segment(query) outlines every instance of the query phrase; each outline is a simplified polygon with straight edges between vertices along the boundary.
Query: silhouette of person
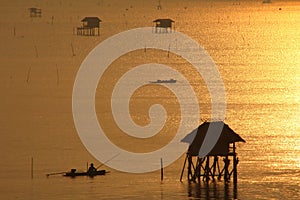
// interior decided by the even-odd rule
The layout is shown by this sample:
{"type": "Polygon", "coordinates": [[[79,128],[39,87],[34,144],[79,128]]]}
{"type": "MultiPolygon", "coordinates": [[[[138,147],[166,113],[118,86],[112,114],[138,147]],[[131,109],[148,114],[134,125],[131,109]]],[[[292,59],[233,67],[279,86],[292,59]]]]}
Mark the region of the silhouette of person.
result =
{"type": "Polygon", "coordinates": [[[90,174],[97,171],[97,169],[95,168],[93,163],[91,163],[89,168],[87,172],[88,173],[90,174]]]}

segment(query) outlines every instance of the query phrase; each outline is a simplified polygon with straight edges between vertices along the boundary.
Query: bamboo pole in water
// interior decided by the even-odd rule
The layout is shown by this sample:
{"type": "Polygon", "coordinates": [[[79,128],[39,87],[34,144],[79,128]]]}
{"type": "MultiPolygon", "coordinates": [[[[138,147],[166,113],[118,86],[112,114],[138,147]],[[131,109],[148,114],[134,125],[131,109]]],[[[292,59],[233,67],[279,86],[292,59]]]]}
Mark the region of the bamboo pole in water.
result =
{"type": "Polygon", "coordinates": [[[163,172],[163,162],[162,158],[160,159],[161,163],[161,181],[163,181],[163,175],[164,177],[163,172]]]}
{"type": "Polygon", "coordinates": [[[72,55],[73,57],[76,56],[74,49],[74,47],[72,43],[71,44],[72,55]]]}
{"type": "Polygon", "coordinates": [[[30,80],[31,67],[32,66],[30,66],[27,73],[27,76],[26,81],[28,85],[30,80]]]}
{"type": "Polygon", "coordinates": [[[31,179],[33,179],[33,157],[31,157],[31,179]]]}
{"type": "Polygon", "coordinates": [[[36,45],[34,45],[36,56],[37,59],[39,57],[38,50],[36,45]]]}
{"type": "Polygon", "coordinates": [[[59,70],[57,65],[56,64],[56,69],[57,81],[57,85],[59,85],[59,70]]]}

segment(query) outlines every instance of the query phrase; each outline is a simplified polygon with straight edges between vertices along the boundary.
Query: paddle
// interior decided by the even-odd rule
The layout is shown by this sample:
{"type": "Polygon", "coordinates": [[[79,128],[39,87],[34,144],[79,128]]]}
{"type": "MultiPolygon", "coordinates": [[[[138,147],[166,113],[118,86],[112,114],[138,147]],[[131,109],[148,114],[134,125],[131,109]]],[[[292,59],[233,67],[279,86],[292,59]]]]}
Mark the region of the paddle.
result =
{"type": "Polygon", "coordinates": [[[55,172],[57,173],[52,173],[46,174],[47,177],[51,175],[57,175],[67,173],[65,172],[55,172]]]}
{"type": "Polygon", "coordinates": [[[95,168],[97,169],[104,165],[105,164],[113,159],[119,155],[121,154],[119,153],[117,154],[103,163],[101,164],[97,167],[95,168]]]}

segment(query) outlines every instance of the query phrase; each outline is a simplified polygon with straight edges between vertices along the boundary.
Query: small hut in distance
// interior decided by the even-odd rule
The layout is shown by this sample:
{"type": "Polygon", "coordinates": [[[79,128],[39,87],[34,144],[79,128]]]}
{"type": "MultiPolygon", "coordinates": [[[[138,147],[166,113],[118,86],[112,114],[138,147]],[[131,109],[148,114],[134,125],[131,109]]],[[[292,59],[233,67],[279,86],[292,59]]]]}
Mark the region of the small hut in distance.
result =
{"type": "Polygon", "coordinates": [[[174,21],[171,19],[157,19],[153,21],[155,24],[155,33],[168,33],[168,31],[173,32],[171,31],[176,29],[175,28],[174,21]]]}
{"type": "Polygon", "coordinates": [[[262,4],[263,3],[271,3],[271,0],[263,0],[262,4]]]}
{"type": "Polygon", "coordinates": [[[100,25],[101,19],[100,19],[97,17],[86,17],[81,20],[82,24],[82,26],[81,27],[77,27],[77,35],[88,36],[95,36],[95,35],[99,36],[100,34],[100,25]]]}
{"type": "Polygon", "coordinates": [[[196,182],[196,181],[200,182],[200,178],[207,182],[210,180],[215,180],[216,176],[219,180],[223,177],[225,182],[229,181],[232,174],[233,174],[234,184],[238,183],[237,182],[237,168],[238,160],[237,156],[235,142],[245,142],[245,140],[243,139],[231,129],[228,125],[223,122],[217,121],[219,122],[205,122],[192,132],[185,137],[181,142],[186,142],[190,143],[186,156],[180,179],[182,181],[182,177],[186,163],[188,161],[188,180],[191,181],[196,182]],[[222,131],[220,136],[217,142],[210,152],[203,158],[199,158],[198,155],[207,133],[209,126],[223,126],[222,131]],[[219,158],[224,158],[221,162],[219,158]],[[192,137],[194,141],[190,141],[192,137]],[[232,164],[229,162],[232,161],[232,164]]]}
{"type": "Polygon", "coordinates": [[[33,17],[31,18],[36,17],[41,17],[42,11],[40,8],[30,7],[32,8],[28,8],[28,9],[30,13],[30,17],[33,17]]]}

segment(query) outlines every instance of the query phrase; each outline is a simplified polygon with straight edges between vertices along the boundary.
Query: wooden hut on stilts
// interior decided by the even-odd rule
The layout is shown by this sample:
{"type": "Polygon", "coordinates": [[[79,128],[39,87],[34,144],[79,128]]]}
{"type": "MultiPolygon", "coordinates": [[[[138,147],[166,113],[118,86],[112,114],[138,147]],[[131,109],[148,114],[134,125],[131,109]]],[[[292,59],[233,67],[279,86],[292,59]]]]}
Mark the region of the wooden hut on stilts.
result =
{"type": "Polygon", "coordinates": [[[182,179],[186,165],[187,163],[187,175],[188,181],[196,182],[200,183],[201,180],[207,182],[211,179],[213,181],[217,179],[219,180],[223,179],[225,183],[228,182],[232,176],[235,186],[237,182],[237,166],[239,161],[237,156],[236,149],[236,142],[245,142],[245,140],[243,139],[231,129],[228,125],[223,122],[205,122],[196,129],[182,140],[182,142],[189,142],[190,144],[186,156],[181,174],[180,181],[182,181],[182,179]],[[211,126],[218,125],[216,126],[224,125],[220,136],[217,142],[210,152],[206,156],[201,158],[198,156],[200,148],[202,145],[208,129],[211,124],[211,126]],[[191,143],[185,139],[189,137],[190,138],[194,138],[191,143]]]}
{"type": "Polygon", "coordinates": [[[41,17],[42,13],[42,10],[40,8],[30,7],[32,8],[28,8],[28,9],[30,13],[30,17],[32,18],[37,17],[41,17]]]}
{"type": "Polygon", "coordinates": [[[160,1],[161,0],[158,0],[157,10],[161,10],[162,8],[160,1]]]}
{"type": "Polygon", "coordinates": [[[152,22],[156,25],[154,26],[155,30],[155,33],[170,33],[168,32],[172,33],[175,29],[175,25],[174,24],[175,22],[171,19],[157,19],[152,22]]]}
{"type": "Polygon", "coordinates": [[[82,27],[77,27],[77,35],[86,36],[99,36],[100,34],[100,25],[101,19],[100,19],[97,17],[86,17],[80,21],[82,22],[82,27]]]}

